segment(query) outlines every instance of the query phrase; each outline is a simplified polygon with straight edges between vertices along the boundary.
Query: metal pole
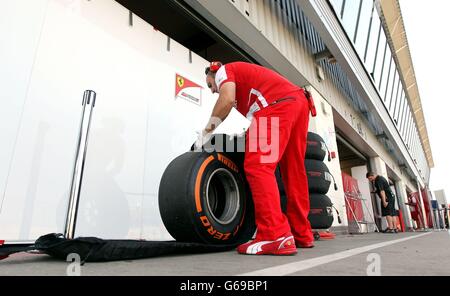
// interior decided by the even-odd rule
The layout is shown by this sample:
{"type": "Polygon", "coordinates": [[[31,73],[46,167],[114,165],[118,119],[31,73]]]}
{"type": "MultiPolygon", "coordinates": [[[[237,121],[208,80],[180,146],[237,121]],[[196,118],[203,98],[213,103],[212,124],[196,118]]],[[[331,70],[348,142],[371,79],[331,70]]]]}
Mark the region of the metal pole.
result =
{"type": "Polygon", "coordinates": [[[419,197],[420,201],[419,199],[420,213],[422,214],[423,222],[423,228],[424,230],[428,229],[428,225],[427,216],[425,210],[424,202],[423,199],[421,186],[418,180],[416,180],[417,185],[418,189],[419,197]]]}
{"type": "Polygon", "coordinates": [[[369,215],[369,216],[372,220],[375,227],[376,232],[379,232],[380,234],[380,229],[378,227],[376,223],[375,218],[373,214],[368,207],[365,201],[367,199],[361,199],[363,204],[364,204],[364,207],[369,215]]]}
{"type": "MultiPolygon", "coordinates": [[[[362,233],[362,229],[361,228],[360,223],[357,218],[354,212],[349,200],[351,199],[355,200],[357,199],[348,196],[352,194],[349,192],[344,192],[344,197],[347,203],[349,208],[350,208],[351,213],[358,227],[359,233],[362,233]]],[[[350,221],[349,222],[350,224],[350,221]]]]}
{"type": "Polygon", "coordinates": [[[88,90],[84,92],[82,104],[82,113],[78,138],[71,184],[69,203],[66,220],[64,236],[68,239],[73,239],[75,234],[76,221],[83,177],[85,160],[86,156],[90,126],[92,117],[93,109],[95,107],[96,95],[95,91],[88,90]]]}

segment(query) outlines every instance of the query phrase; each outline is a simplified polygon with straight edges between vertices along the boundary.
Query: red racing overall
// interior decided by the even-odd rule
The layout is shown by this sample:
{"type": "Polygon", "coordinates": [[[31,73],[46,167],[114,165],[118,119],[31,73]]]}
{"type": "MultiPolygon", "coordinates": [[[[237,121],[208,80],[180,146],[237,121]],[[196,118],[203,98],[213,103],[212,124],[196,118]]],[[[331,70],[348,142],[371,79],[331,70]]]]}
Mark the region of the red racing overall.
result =
{"type": "Polygon", "coordinates": [[[257,231],[256,239],[266,241],[274,240],[291,231],[297,244],[307,244],[314,241],[308,216],[310,207],[307,178],[304,163],[310,111],[314,108],[311,98],[307,98],[303,90],[272,70],[257,65],[240,62],[223,65],[216,74],[216,83],[219,90],[223,83],[232,82],[236,83],[236,98],[237,110],[251,121],[251,125],[247,135],[247,142],[244,166],[246,175],[254,200],[257,231]],[[286,188],[287,196],[287,212],[285,216],[282,212],[280,202],[280,195],[274,171],[279,163],[283,181],[286,188]]]}

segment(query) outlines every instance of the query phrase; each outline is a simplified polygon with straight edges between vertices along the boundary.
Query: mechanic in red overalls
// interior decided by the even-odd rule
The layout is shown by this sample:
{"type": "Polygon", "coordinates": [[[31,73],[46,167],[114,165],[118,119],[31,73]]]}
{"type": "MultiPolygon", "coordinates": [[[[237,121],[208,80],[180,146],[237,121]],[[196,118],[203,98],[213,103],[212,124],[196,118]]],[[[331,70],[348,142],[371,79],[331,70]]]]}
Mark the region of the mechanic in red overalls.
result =
{"type": "Polygon", "coordinates": [[[304,163],[310,111],[315,115],[315,109],[312,99],[308,93],[277,73],[261,66],[242,62],[236,62],[223,65],[219,62],[213,62],[206,70],[206,83],[213,93],[220,93],[206,129],[200,134],[195,146],[200,149],[210,138],[213,131],[217,126],[217,118],[223,121],[229,114],[233,106],[252,122],[246,136],[246,147],[244,168],[254,200],[257,231],[255,240],[238,246],[237,251],[242,254],[263,255],[290,255],[298,253],[296,247],[309,248],[314,247],[311,227],[308,218],[310,207],[307,178],[304,163]],[[282,214],[279,191],[274,171],[279,163],[287,195],[287,214],[282,214]]]}

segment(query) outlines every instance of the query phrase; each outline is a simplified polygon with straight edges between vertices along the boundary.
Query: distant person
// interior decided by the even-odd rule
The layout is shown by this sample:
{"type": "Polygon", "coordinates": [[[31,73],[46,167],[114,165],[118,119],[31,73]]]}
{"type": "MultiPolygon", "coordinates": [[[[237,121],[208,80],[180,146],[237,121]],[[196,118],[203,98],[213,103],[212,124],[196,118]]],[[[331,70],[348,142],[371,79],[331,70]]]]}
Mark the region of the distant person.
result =
{"type": "Polygon", "coordinates": [[[372,183],[375,189],[372,193],[376,193],[380,197],[382,206],[382,216],[386,218],[388,226],[386,230],[382,232],[389,233],[397,233],[397,228],[395,223],[396,219],[395,199],[392,191],[387,180],[382,176],[380,176],[372,172],[366,173],[366,178],[372,183]]]}
{"type": "Polygon", "coordinates": [[[395,213],[393,217],[393,221],[395,228],[395,232],[397,232],[402,229],[400,227],[399,229],[400,221],[400,215],[399,210],[395,209],[395,210],[394,214],[395,213]]]}

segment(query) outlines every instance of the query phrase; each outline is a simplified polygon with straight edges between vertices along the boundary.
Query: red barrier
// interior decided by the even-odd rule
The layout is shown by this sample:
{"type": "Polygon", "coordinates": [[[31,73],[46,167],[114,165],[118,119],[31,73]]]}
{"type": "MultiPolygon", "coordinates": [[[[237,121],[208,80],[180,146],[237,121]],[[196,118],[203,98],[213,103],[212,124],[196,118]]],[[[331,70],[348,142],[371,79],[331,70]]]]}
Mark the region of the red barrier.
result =
{"type": "Polygon", "coordinates": [[[343,188],[345,196],[347,217],[349,222],[364,221],[364,215],[362,202],[357,180],[346,174],[342,173],[343,184],[343,188]]]}
{"type": "Polygon", "coordinates": [[[422,216],[422,212],[420,208],[420,197],[419,192],[414,192],[409,194],[408,195],[408,205],[410,208],[411,216],[413,220],[415,220],[419,229],[424,228],[423,218],[422,216]]]}
{"type": "Polygon", "coordinates": [[[397,229],[400,229],[402,233],[406,231],[405,222],[404,224],[403,214],[401,210],[399,210],[398,213],[399,215],[397,221],[397,229]]]}

